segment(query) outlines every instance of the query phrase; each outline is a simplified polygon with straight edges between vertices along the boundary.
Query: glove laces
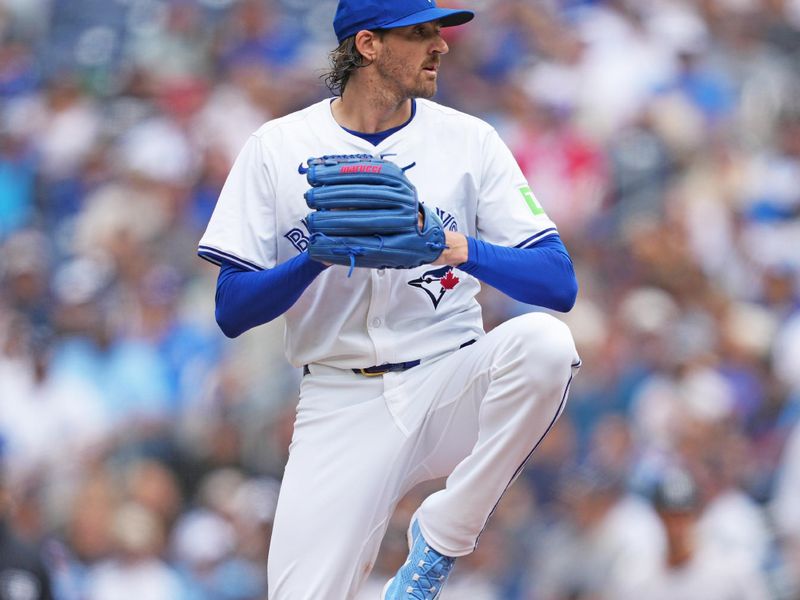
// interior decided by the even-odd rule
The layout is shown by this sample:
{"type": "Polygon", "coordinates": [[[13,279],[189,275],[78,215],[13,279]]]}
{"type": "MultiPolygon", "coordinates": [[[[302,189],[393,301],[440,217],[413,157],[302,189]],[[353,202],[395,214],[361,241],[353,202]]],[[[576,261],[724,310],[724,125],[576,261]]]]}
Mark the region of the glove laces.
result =
{"type": "Polygon", "coordinates": [[[335,248],[331,248],[331,254],[344,255],[349,257],[350,264],[347,276],[350,279],[355,267],[355,256],[363,256],[365,253],[365,249],[361,247],[355,247],[345,246],[347,247],[335,248]]]}
{"type": "MultiPolygon", "coordinates": [[[[350,278],[356,265],[355,260],[355,256],[362,256],[366,254],[366,248],[359,246],[351,246],[341,241],[330,237],[323,233],[315,233],[310,236],[310,242],[320,238],[340,245],[336,246],[331,246],[329,250],[331,254],[343,256],[348,256],[350,264],[347,277],[350,278]]],[[[381,238],[381,249],[383,245],[383,241],[381,238]]]]}

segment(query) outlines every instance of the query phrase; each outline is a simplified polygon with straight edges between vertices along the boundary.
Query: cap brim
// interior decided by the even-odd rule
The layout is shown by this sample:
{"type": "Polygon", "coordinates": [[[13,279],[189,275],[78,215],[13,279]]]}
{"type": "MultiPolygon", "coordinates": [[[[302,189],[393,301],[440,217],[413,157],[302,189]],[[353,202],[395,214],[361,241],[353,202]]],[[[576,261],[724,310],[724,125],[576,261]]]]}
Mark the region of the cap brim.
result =
{"type": "Polygon", "coordinates": [[[471,21],[475,15],[473,11],[441,8],[429,8],[392,22],[381,24],[380,28],[390,29],[434,21],[439,21],[442,27],[447,27],[461,25],[471,21]]]}

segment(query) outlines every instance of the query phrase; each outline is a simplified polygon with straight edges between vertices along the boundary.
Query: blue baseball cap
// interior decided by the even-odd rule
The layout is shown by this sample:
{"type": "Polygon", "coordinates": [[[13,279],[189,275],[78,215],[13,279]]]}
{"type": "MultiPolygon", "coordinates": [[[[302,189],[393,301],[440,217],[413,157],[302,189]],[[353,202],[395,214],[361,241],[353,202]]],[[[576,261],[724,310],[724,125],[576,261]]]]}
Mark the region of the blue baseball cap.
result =
{"type": "Polygon", "coordinates": [[[339,0],[333,23],[337,38],[340,42],[362,30],[388,29],[401,27],[438,20],[443,27],[461,25],[473,19],[474,15],[472,11],[464,10],[437,8],[435,0],[339,0]]]}

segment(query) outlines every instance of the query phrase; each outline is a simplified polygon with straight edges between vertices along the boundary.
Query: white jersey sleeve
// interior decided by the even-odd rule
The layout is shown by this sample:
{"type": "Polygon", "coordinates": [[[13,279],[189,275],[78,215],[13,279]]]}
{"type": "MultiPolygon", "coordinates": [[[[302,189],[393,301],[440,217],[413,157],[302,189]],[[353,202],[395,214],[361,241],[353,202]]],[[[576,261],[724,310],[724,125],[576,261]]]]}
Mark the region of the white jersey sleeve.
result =
{"type": "Polygon", "coordinates": [[[477,212],[477,231],[479,239],[499,245],[522,248],[528,247],[550,235],[557,233],[556,226],[547,215],[537,200],[511,152],[493,128],[485,137],[481,154],[482,163],[480,177],[479,201],[477,212]]]}
{"type": "Polygon", "coordinates": [[[263,159],[262,138],[255,133],[248,140],[235,161],[222,190],[205,233],[199,243],[198,255],[217,265],[227,262],[252,270],[259,270],[275,267],[277,253],[274,186],[270,180],[268,166],[263,159]]]}

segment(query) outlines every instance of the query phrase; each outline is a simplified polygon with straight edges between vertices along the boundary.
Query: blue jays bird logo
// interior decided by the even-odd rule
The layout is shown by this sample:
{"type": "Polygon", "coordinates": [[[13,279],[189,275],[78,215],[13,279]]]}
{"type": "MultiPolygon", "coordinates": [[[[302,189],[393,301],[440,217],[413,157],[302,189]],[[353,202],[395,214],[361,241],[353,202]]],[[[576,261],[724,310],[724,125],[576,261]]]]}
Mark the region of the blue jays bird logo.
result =
{"type": "Polygon", "coordinates": [[[454,275],[452,266],[446,266],[426,271],[421,277],[407,282],[410,286],[418,288],[425,292],[432,302],[435,310],[436,309],[447,291],[451,290],[459,283],[460,279],[454,275]]]}

